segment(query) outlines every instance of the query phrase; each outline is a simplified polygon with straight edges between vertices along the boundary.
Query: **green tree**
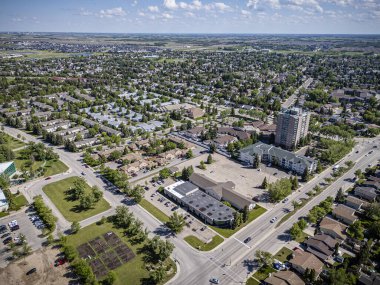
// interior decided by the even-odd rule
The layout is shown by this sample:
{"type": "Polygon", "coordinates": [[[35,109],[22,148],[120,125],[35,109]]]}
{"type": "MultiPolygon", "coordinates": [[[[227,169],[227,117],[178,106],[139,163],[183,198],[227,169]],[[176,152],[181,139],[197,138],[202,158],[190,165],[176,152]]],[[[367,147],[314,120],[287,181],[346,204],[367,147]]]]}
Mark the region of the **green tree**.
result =
{"type": "Polygon", "coordinates": [[[84,209],[85,210],[89,209],[93,207],[95,203],[95,199],[93,194],[91,193],[88,194],[83,196],[79,198],[80,203],[79,204],[80,208],[84,209]]]}
{"type": "Polygon", "coordinates": [[[147,246],[147,252],[152,260],[156,262],[162,262],[166,260],[174,250],[174,246],[170,241],[166,240],[162,240],[157,236],[154,237],[154,238],[148,241],[147,246]]]}
{"type": "Polygon", "coordinates": [[[378,202],[372,202],[367,208],[365,212],[365,214],[369,219],[377,221],[378,220],[380,220],[380,203],[378,202]]]}
{"type": "Polygon", "coordinates": [[[185,224],[185,222],[184,217],[176,212],[175,212],[169,217],[169,221],[165,224],[176,234],[182,231],[185,224]]]}
{"type": "Polygon", "coordinates": [[[268,184],[267,179],[265,176],[264,179],[261,185],[262,190],[263,189],[267,189],[268,188],[268,184]]]}
{"type": "Polygon", "coordinates": [[[291,178],[293,177],[290,178],[292,185],[292,189],[293,191],[298,189],[299,185],[298,184],[298,179],[295,175],[295,177],[291,178]]]}
{"type": "Polygon", "coordinates": [[[113,270],[109,271],[105,278],[103,279],[102,284],[103,285],[111,285],[115,283],[116,279],[116,274],[113,270]]]}
{"type": "Polygon", "coordinates": [[[69,261],[73,261],[77,256],[77,254],[76,250],[73,246],[69,245],[64,245],[63,250],[64,253],[66,257],[69,261]]]}
{"type": "Polygon", "coordinates": [[[306,182],[310,180],[310,174],[308,169],[306,167],[302,175],[302,177],[303,181],[306,182]]]}
{"type": "Polygon", "coordinates": [[[92,191],[94,199],[95,202],[99,202],[103,196],[103,192],[99,189],[99,187],[95,185],[95,186],[92,187],[92,191]]]}
{"type": "Polygon", "coordinates": [[[159,175],[161,179],[168,179],[166,178],[170,177],[170,172],[168,168],[163,168],[163,169],[159,171],[159,175]]]}
{"type": "Polygon", "coordinates": [[[186,153],[185,157],[188,159],[193,158],[193,153],[191,149],[189,149],[186,153]]]}
{"type": "Polygon", "coordinates": [[[249,210],[248,206],[245,206],[243,210],[243,221],[244,223],[248,221],[249,217],[249,210]]]}
{"type": "Polygon", "coordinates": [[[207,158],[207,164],[212,164],[213,163],[213,159],[211,154],[209,154],[207,158]]]}
{"type": "Polygon", "coordinates": [[[302,231],[299,226],[298,223],[296,223],[291,227],[290,232],[290,234],[292,239],[295,240],[299,237],[301,236],[302,232],[302,231]]]}
{"type": "Polygon", "coordinates": [[[255,154],[255,158],[253,162],[253,168],[258,169],[260,165],[260,161],[259,156],[258,154],[255,154]]]}
{"type": "Polygon", "coordinates": [[[201,161],[199,167],[200,169],[205,170],[206,170],[206,166],[204,162],[205,161],[201,161]]]}
{"type": "Polygon", "coordinates": [[[345,200],[345,196],[342,188],[340,188],[337,193],[336,198],[335,196],[335,201],[338,203],[344,203],[346,199],[345,200]]]}
{"type": "Polygon", "coordinates": [[[166,276],[166,272],[165,268],[161,263],[155,270],[150,273],[150,280],[155,284],[157,284],[164,280],[164,279],[166,276]]]}
{"type": "Polygon", "coordinates": [[[234,218],[232,226],[233,230],[234,229],[238,228],[242,223],[243,221],[243,217],[242,213],[236,212],[234,212],[234,218]]]}
{"type": "Polygon", "coordinates": [[[268,193],[272,202],[278,202],[283,199],[287,196],[291,194],[292,189],[291,191],[292,183],[286,178],[282,178],[273,183],[269,185],[268,193]]]}
{"type": "Polygon", "coordinates": [[[117,206],[116,208],[116,212],[113,219],[114,223],[117,227],[124,228],[128,228],[134,219],[133,216],[133,214],[129,212],[129,209],[125,206],[117,206]]]}
{"type": "Polygon", "coordinates": [[[260,267],[263,266],[271,266],[273,263],[274,259],[272,254],[268,252],[260,250],[258,250],[255,252],[255,256],[257,260],[257,262],[260,267]]]}
{"type": "Polygon", "coordinates": [[[71,225],[71,233],[74,234],[78,232],[80,230],[81,226],[79,222],[78,221],[74,221],[71,225]]]}
{"type": "Polygon", "coordinates": [[[353,238],[360,240],[362,240],[364,237],[364,227],[363,227],[361,222],[360,221],[356,221],[348,227],[347,231],[347,235],[348,235],[353,238]]]}

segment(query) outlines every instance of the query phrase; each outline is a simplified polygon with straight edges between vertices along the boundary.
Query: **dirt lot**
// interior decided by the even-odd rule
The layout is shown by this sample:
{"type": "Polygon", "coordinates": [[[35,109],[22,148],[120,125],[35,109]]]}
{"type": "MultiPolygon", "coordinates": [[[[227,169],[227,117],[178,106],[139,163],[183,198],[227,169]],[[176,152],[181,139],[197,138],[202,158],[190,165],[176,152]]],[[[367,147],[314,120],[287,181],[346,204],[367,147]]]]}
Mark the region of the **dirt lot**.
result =
{"type": "Polygon", "coordinates": [[[40,285],[51,284],[60,285],[73,284],[71,279],[63,275],[70,276],[68,269],[68,263],[65,264],[58,267],[54,267],[54,262],[57,258],[57,256],[60,252],[56,249],[47,248],[49,249],[45,249],[36,251],[24,259],[23,258],[10,264],[5,268],[0,270],[0,283],[10,285],[20,285],[24,284],[33,285],[40,285]],[[26,272],[35,267],[37,270],[36,272],[26,276],[26,272]],[[7,283],[2,283],[5,279],[7,283]]]}

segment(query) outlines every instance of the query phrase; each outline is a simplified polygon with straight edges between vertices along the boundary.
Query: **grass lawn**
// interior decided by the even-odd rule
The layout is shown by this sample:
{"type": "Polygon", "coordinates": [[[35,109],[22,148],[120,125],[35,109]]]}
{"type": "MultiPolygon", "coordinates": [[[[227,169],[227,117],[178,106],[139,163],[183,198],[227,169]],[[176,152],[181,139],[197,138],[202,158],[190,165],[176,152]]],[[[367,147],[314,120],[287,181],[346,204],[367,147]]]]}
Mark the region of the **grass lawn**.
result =
{"type": "Polygon", "coordinates": [[[271,273],[276,272],[276,270],[271,267],[262,267],[252,276],[261,281],[262,281],[266,279],[269,275],[271,273]]]}
{"type": "MultiPolygon", "coordinates": [[[[61,213],[67,220],[71,222],[76,221],[80,221],[107,210],[111,207],[103,198],[95,204],[93,208],[86,210],[81,210],[79,206],[79,201],[75,201],[71,200],[67,191],[74,186],[74,181],[79,177],[71,177],[47,185],[42,188],[44,192],[50,199],[55,205],[61,213]]],[[[87,186],[85,190],[88,194],[92,189],[86,184],[87,186]]]]}
{"type": "Polygon", "coordinates": [[[224,239],[218,235],[215,235],[212,240],[208,243],[205,243],[196,237],[192,235],[184,237],[184,240],[193,247],[201,251],[209,251],[213,249],[224,241],[224,239]]]}
{"type": "Polygon", "coordinates": [[[46,173],[45,171],[44,177],[52,176],[53,175],[66,172],[68,169],[68,167],[62,161],[58,160],[49,160],[51,161],[47,161],[45,165],[46,173]]]}
{"type": "Polygon", "coordinates": [[[20,140],[17,139],[5,133],[3,133],[7,139],[8,142],[5,144],[13,150],[21,147],[25,146],[26,144],[20,140]]]}
{"type": "Polygon", "coordinates": [[[246,283],[246,285],[260,285],[260,282],[255,279],[251,277],[251,278],[248,279],[246,283]]]}
{"type": "Polygon", "coordinates": [[[162,222],[165,223],[169,221],[169,217],[164,213],[152,204],[145,199],[141,199],[143,200],[138,204],[141,206],[155,217],[162,222]]]}
{"type": "Polygon", "coordinates": [[[245,223],[241,224],[238,228],[234,229],[226,228],[221,228],[214,226],[209,226],[218,233],[227,238],[231,236],[245,226],[261,215],[266,212],[266,209],[257,205],[251,212],[250,210],[248,221],[245,223]]]}
{"type": "MultiPolygon", "coordinates": [[[[46,170],[44,177],[46,177],[65,172],[69,169],[68,168],[64,163],[59,160],[47,160],[44,166],[46,170]]],[[[23,166],[28,164],[29,160],[23,159],[22,160],[21,154],[21,150],[15,152],[16,159],[14,160],[15,164],[17,170],[21,170],[23,166]]],[[[43,165],[44,165],[44,161],[35,161],[33,165],[33,170],[35,171],[43,165]]]]}
{"type": "Polygon", "coordinates": [[[0,218],[10,215],[9,214],[8,212],[0,212],[0,218]]]}
{"type": "Polygon", "coordinates": [[[274,257],[276,259],[282,262],[288,261],[288,257],[293,253],[293,251],[285,247],[282,248],[282,249],[278,251],[274,257]]]}
{"type": "MultiPolygon", "coordinates": [[[[80,245],[93,239],[105,233],[112,231],[118,235],[122,240],[136,255],[133,259],[119,267],[113,270],[116,274],[116,281],[112,284],[119,285],[129,285],[142,284],[144,280],[149,277],[149,273],[145,266],[145,262],[143,260],[144,255],[139,251],[143,248],[143,244],[131,244],[128,239],[123,235],[122,230],[113,227],[113,225],[109,223],[105,223],[101,225],[93,224],[84,228],[80,229],[78,233],[74,235],[69,235],[67,240],[68,244],[73,246],[76,248],[80,245]]],[[[161,282],[160,284],[164,284],[175,275],[176,270],[173,270],[171,275],[161,282]]],[[[175,263],[170,259],[166,262],[169,263],[176,269],[175,263]]]]}
{"type": "Polygon", "coordinates": [[[28,204],[28,202],[24,195],[20,194],[14,197],[14,199],[15,209],[12,209],[16,211],[18,210],[24,206],[28,204]]]}

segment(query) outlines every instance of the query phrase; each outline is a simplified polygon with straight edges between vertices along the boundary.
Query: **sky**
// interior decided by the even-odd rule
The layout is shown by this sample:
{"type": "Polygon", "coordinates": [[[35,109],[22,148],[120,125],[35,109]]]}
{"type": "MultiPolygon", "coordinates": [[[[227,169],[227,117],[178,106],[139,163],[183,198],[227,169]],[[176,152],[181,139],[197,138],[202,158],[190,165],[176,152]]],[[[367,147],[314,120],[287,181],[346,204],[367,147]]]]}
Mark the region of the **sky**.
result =
{"type": "Polygon", "coordinates": [[[62,1],[54,0],[1,0],[0,11],[0,31],[35,32],[82,32],[105,33],[264,33],[287,34],[380,34],[380,0],[66,0],[62,1]]]}

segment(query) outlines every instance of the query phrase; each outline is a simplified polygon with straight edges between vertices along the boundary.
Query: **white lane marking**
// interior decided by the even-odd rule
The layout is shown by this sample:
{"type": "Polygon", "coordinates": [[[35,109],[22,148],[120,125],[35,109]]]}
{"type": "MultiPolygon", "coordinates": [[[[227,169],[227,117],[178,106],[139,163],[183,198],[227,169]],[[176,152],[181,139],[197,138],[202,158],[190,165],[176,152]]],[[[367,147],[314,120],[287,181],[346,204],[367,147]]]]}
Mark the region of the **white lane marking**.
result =
{"type": "Polygon", "coordinates": [[[241,241],[235,237],[232,239],[234,239],[248,248],[252,248],[250,246],[241,241]]]}

